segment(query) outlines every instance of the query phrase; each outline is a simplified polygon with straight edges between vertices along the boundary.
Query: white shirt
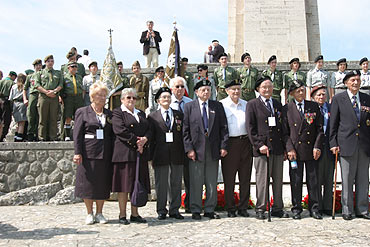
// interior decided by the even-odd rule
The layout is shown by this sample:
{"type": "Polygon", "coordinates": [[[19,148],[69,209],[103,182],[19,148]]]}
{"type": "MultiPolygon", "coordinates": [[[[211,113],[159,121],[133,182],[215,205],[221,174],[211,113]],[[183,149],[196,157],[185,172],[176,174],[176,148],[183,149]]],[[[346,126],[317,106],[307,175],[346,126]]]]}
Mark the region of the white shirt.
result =
{"type": "Polygon", "coordinates": [[[126,112],[130,114],[135,117],[136,121],[139,122],[140,122],[139,119],[139,115],[138,117],[139,109],[138,111],[135,107],[134,110],[133,114],[128,108],[127,108],[122,104],[121,106],[121,110],[124,112],[126,112]]]}
{"type": "Polygon", "coordinates": [[[247,134],[247,130],[245,120],[245,114],[247,103],[247,101],[240,99],[239,100],[237,104],[234,103],[229,96],[228,97],[220,101],[222,104],[224,108],[225,114],[227,118],[229,134],[230,137],[236,137],[240,136],[245,135],[247,134]]]}
{"type": "Polygon", "coordinates": [[[364,72],[362,69],[361,71],[361,77],[360,75],[361,83],[361,88],[364,87],[370,87],[370,71],[364,72]]]}
{"type": "Polygon", "coordinates": [[[343,80],[346,74],[346,72],[336,71],[338,72],[333,72],[332,74],[330,87],[332,88],[345,87],[344,82],[343,84],[343,80]]]}
{"type": "Polygon", "coordinates": [[[96,114],[98,122],[99,122],[104,129],[106,122],[106,118],[105,114],[101,114],[101,115],[96,114]]]}
{"type": "MultiPolygon", "coordinates": [[[[198,98],[199,103],[200,107],[201,116],[203,116],[203,102],[205,101],[203,101],[198,98]]],[[[208,104],[208,100],[204,102],[206,102],[205,108],[206,106],[207,115],[208,120],[209,118],[209,111],[208,104]]]]}
{"type": "Polygon", "coordinates": [[[87,92],[89,92],[89,87],[93,84],[93,80],[95,76],[95,81],[96,83],[99,79],[100,81],[100,76],[98,74],[94,75],[93,76],[91,72],[90,74],[83,77],[83,90],[87,92]]]}
{"type": "Polygon", "coordinates": [[[89,69],[88,68],[89,63],[93,60],[87,55],[81,55],[83,56],[79,58],[77,62],[80,63],[82,63],[84,65],[85,69],[89,69]]]}
{"type": "Polygon", "coordinates": [[[163,108],[164,107],[160,107],[161,114],[163,118],[165,123],[166,123],[167,114],[166,111],[168,111],[169,116],[170,120],[170,129],[172,129],[173,123],[173,119],[174,119],[173,115],[173,111],[172,111],[171,107],[167,110],[163,108]]]}
{"type": "MultiPolygon", "coordinates": [[[[170,107],[175,110],[179,110],[179,105],[178,103],[179,101],[174,95],[173,93],[171,96],[171,102],[170,107]]],[[[183,96],[181,100],[179,100],[184,102],[180,104],[182,105],[181,106],[182,112],[184,112],[184,108],[185,104],[190,102],[192,101],[189,97],[183,96]]]]}
{"type": "Polygon", "coordinates": [[[159,109],[158,103],[155,100],[155,96],[158,91],[161,87],[169,87],[167,83],[165,81],[157,79],[152,79],[149,84],[149,88],[148,103],[150,112],[153,112],[159,109]]]}
{"type": "MultiPolygon", "coordinates": [[[[361,109],[360,99],[359,96],[359,92],[357,92],[356,96],[355,94],[357,103],[359,109],[361,109]]],[[[350,99],[351,104],[353,104],[353,96],[354,96],[348,88],[347,91],[347,92],[350,99]]]]}

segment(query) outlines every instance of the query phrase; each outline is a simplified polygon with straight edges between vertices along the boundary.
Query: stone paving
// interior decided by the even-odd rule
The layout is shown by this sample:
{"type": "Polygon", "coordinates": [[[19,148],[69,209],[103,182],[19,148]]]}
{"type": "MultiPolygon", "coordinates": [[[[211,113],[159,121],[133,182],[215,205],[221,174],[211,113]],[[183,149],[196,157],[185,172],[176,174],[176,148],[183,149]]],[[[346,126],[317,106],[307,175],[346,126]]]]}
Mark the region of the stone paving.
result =
{"type": "Polygon", "coordinates": [[[309,217],[308,212],[304,211],[302,220],[272,218],[272,222],[262,221],[255,219],[253,210],[249,210],[251,217],[247,218],[227,218],[226,212],[220,212],[221,220],[209,220],[204,218],[200,221],[193,221],[190,214],[184,214],[185,220],[167,219],[163,221],[156,220],[155,202],[149,202],[147,206],[140,209],[140,214],[147,219],[148,224],[140,224],[120,225],[117,220],[118,212],[118,202],[106,202],[104,209],[104,215],[111,220],[105,225],[96,224],[88,226],[84,225],[85,215],[85,208],[83,203],[59,206],[6,206],[0,207],[0,246],[35,246],[39,247],[46,246],[131,246],[370,246],[370,222],[363,219],[355,219],[348,222],[343,220],[338,214],[334,221],[328,216],[321,220],[315,220],[309,217]]]}

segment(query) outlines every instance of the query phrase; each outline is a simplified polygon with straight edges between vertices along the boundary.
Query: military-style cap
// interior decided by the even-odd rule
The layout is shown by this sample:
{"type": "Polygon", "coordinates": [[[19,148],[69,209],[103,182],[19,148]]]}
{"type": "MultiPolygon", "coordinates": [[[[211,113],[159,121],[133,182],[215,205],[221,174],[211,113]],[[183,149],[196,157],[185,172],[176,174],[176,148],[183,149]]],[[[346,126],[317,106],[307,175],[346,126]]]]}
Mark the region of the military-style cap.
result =
{"type": "Polygon", "coordinates": [[[44,58],[44,63],[45,63],[50,59],[54,59],[53,56],[54,55],[49,55],[44,58]]]}
{"type": "Polygon", "coordinates": [[[292,84],[291,84],[289,88],[288,93],[290,93],[298,88],[299,88],[305,85],[304,84],[301,80],[294,80],[292,84]]]}
{"type": "Polygon", "coordinates": [[[68,64],[68,68],[69,67],[73,65],[77,65],[77,62],[69,61],[71,62],[68,62],[67,66],[68,64]]]}
{"type": "Polygon", "coordinates": [[[212,44],[214,42],[220,43],[219,42],[218,40],[212,40],[212,44]]]}
{"type": "Polygon", "coordinates": [[[39,64],[43,64],[42,63],[41,59],[38,59],[34,60],[35,61],[31,64],[34,66],[39,64]]]}
{"type": "Polygon", "coordinates": [[[220,58],[225,56],[228,57],[228,56],[225,52],[223,53],[219,56],[219,60],[220,58]]]}
{"type": "Polygon", "coordinates": [[[71,50],[71,51],[68,52],[66,56],[67,59],[69,59],[77,54],[75,52],[71,50]]]}
{"type": "Polygon", "coordinates": [[[269,63],[272,62],[272,61],[277,59],[276,55],[272,55],[268,60],[267,64],[271,64],[269,63]]]}
{"type": "Polygon", "coordinates": [[[34,74],[34,70],[30,69],[26,69],[28,70],[25,70],[25,74],[28,75],[32,74],[33,72],[34,74]]]}
{"type": "Polygon", "coordinates": [[[232,86],[239,85],[240,87],[241,83],[239,79],[234,79],[236,80],[233,80],[229,82],[225,85],[225,88],[228,88],[232,86]]]}
{"type": "Polygon", "coordinates": [[[243,62],[245,58],[245,57],[249,56],[247,57],[251,57],[249,53],[248,52],[244,53],[241,57],[241,62],[243,62]]]}
{"type": "Polygon", "coordinates": [[[354,76],[360,76],[361,74],[362,73],[358,70],[354,70],[349,72],[348,72],[343,79],[344,84],[348,79],[349,79],[354,76]]]}
{"type": "Polygon", "coordinates": [[[268,76],[265,76],[261,77],[256,81],[254,90],[257,91],[257,89],[264,81],[269,80],[271,81],[271,78],[268,76]]]}
{"type": "Polygon", "coordinates": [[[368,61],[367,57],[365,57],[361,59],[359,63],[359,65],[362,65],[362,63],[368,61]]]}
{"type": "Polygon", "coordinates": [[[180,60],[183,62],[188,62],[188,58],[184,57],[180,60]]]}
{"type": "Polygon", "coordinates": [[[158,71],[164,70],[164,67],[162,66],[158,66],[160,67],[156,68],[155,73],[160,72],[158,71]]]}
{"type": "Polygon", "coordinates": [[[17,76],[17,73],[13,71],[10,71],[9,74],[9,76],[17,76]]]}
{"type": "Polygon", "coordinates": [[[91,68],[89,67],[93,65],[97,66],[97,61],[91,60],[93,61],[90,61],[89,65],[88,63],[88,68],[91,68]]]}
{"type": "Polygon", "coordinates": [[[293,64],[291,63],[296,62],[300,63],[299,58],[294,58],[290,60],[289,64],[293,64]]]}
{"type": "Polygon", "coordinates": [[[320,55],[316,57],[314,61],[316,64],[319,60],[323,60],[323,55],[320,55]]]}
{"type": "Polygon", "coordinates": [[[198,81],[194,87],[194,90],[196,90],[203,86],[211,86],[211,82],[209,80],[205,79],[198,81]]]}
{"type": "Polygon", "coordinates": [[[311,93],[311,97],[313,97],[313,96],[318,90],[322,89],[326,89],[326,86],[324,85],[318,85],[320,86],[316,86],[312,88],[311,93]]]}
{"type": "Polygon", "coordinates": [[[136,61],[132,64],[132,68],[134,66],[141,67],[140,63],[138,62],[140,61],[136,61]]]}
{"type": "Polygon", "coordinates": [[[161,87],[157,92],[155,96],[155,100],[157,101],[162,93],[166,92],[171,94],[172,95],[171,89],[167,87],[161,87]]]}
{"type": "Polygon", "coordinates": [[[208,66],[204,64],[201,64],[197,66],[197,70],[201,69],[204,70],[208,70],[208,66]]]}
{"type": "Polygon", "coordinates": [[[117,67],[119,65],[123,65],[122,61],[118,61],[120,62],[117,62],[117,67]]]}
{"type": "Polygon", "coordinates": [[[342,58],[338,60],[336,64],[338,67],[340,63],[346,63],[347,66],[347,63],[346,58],[342,58]]]}

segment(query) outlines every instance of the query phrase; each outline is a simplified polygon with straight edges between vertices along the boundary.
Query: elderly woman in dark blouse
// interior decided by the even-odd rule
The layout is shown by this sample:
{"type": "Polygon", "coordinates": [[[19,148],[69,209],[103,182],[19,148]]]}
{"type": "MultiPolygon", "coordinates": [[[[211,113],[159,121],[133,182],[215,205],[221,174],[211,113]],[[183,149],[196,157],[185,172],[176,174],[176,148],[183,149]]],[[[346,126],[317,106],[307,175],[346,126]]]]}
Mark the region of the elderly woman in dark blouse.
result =
{"type": "Polygon", "coordinates": [[[73,134],[75,154],[73,160],[77,165],[75,192],[76,197],[83,198],[88,213],[85,224],[92,224],[95,222],[104,224],[108,222],[102,213],[104,201],[110,197],[112,169],[111,163],[113,142],[112,120],[112,112],[104,108],[108,91],[107,87],[100,83],[95,83],[90,86],[90,95],[91,105],[84,107],[78,109],[75,114],[75,125],[73,134]],[[96,215],[93,214],[93,202],[96,201],[96,215]]]}
{"type": "MultiPolygon", "coordinates": [[[[150,192],[150,185],[148,165],[149,154],[148,145],[148,140],[150,137],[150,130],[148,121],[146,118],[145,113],[135,108],[136,98],[137,100],[136,90],[132,88],[126,88],[122,90],[121,99],[122,106],[114,109],[112,118],[113,130],[116,136],[114,144],[114,150],[112,159],[113,165],[113,171],[112,192],[118,192],[119,210],[120,208],[119,222],[123,224],[129,224],[129,222],[126,218],[126,207],[128,199],[128,194],[133,192],[137,159],[139,159],[139,180],[150,192]]],[[[138,214],[138,208],[131,205],[131,211],[130,222],[143,223],[147,221],[138,214]]]]}

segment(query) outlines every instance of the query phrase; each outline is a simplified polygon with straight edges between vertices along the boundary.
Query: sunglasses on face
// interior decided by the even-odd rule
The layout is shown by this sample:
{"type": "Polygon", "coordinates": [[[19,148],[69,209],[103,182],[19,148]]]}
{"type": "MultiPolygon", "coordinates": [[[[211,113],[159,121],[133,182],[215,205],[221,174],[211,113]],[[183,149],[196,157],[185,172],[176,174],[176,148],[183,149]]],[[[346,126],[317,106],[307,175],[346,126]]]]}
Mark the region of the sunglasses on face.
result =
{"type": "Polygon", "coordinates": [[[73,68],[77,68],[77,66],[75,65],[73,65],[69,67],[73,68]]]}
{"type": "Polygon", "coordinates": [[[199,72],[203,71],[203,69],[198,69],[198,73],[199,72]]]}
{"type": "Polygon", "coordinates": [[[158,73],[164,73],[164,71],[158,71],[158,73]]]}
{"type": "Polygon", "coordinates": [[[176,85],[178,86],[174,86],[177,88],[185,88],[184,85],[176,85]]]}
{"type": "Polygon", "coordinates": [[[127,96],[126,99],[131,100],[131,99],[136,100],[137,98],[133,96],[127,96]]]}

